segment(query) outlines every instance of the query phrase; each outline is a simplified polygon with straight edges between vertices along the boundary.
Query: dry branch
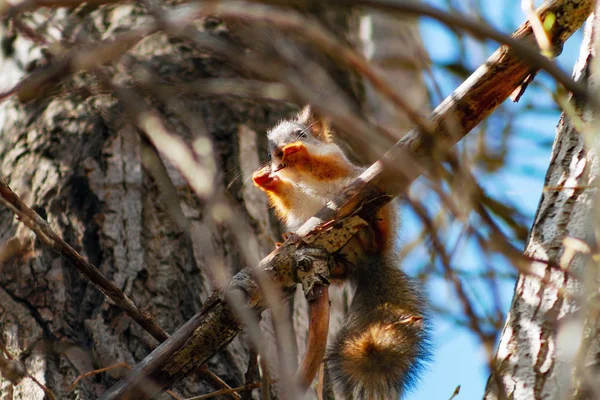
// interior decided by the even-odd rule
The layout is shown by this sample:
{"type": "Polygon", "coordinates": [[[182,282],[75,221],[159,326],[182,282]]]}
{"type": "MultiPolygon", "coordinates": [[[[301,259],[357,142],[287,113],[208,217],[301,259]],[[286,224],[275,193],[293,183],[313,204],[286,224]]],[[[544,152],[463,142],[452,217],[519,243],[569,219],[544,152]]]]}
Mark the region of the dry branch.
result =
{"type": "MultiPolygon", "coordinates": [[[[409,184],[425,171],[433,169],[439,160],[440,152],[454,145],[505,100],[535,69],[520,54],[503,45],[466,81],[434,111],[430,119],[428,134],[414,129],[379,161],[375,163],[339,197],[301,227],[297,233],[301,237],[289,241],[260,262],[258,269],[268,274],[283,292],[289,294],[296,284],[292,272],[292,257],[297,248],[314,245],[313,238],[333,251],[343,246],[349,239],[339,235],[340,231],[318,229],[322,221],[343,220],[358,210],[358,215],[365,215],[376,210],[392,198],[406,190],[409,184]]],[[[203,363],[233,338],[242,329],[221,295],[217,293],[208,307],[189,321],[166,342],[140,363],[129,377],[105,393],[104,399],[116,399],[128,395],[141,398],[147,398],[173,384],[195,366],[203,363]],[[150,391],[140,391],[140,384],[148,379],[154,383],[150,391]]],[[[542,16],[551,13],[561,17],[548,34],[555,49],[560,49],[567,38],[582,25],[592,9],[592,1],[549,1],[537,13],[542,16]]],[[[261,311],[265,306],[251,270],[245,269],[235,276],[231,283],[232,293],[245,295],[252,310],[261,311]]],[[[334,110],[329,110],[325,104],[318,104],[324,113],[333,117],[333,122],[350,132],[357,132],[351,120],[346,121],[334,110]]],[[[513,35],[514,40],[536,43],[529,23],[524,23],[513,35]]],[[[345,232],[352,232],[353,228],[347,223],[345,232]]]]}
{"type": "Polygon", "coordinates": [[[310,386],[319,368],[322,363],[326,348],[330,314],[328,289],[325,287],[319,287],[315,292],[315,298],[312,302],[310,310],[309,323],[310,329],[308,333],[307,344],[307,353],[303,362],[298,371],[297,378],[302,391],[306,391],[310,386]]]}
{"type": "Polygon", "coordinates": [[[305,355],[296,375],[296,381],[302,394],[306,392],[316,375],[325,355],[329,325],[330,308],[328,288],[329,282],[329,271],[335,263],[330,255],[317,249],[306,249],[315,254],[317,258],[309,256],[298,262],[295,268],[297,280],[301,283],[305,296],[309,302],[309,328],[305,355]],[[317,257],[320,252],[322,257],[317,257]]]}
{"type": "MultiPolygon", "coordinates": [[[[176,34],[195,20],[210,13],[226,20],[247,20],[271,24],[284,31],[297,33],[325,52],[355,68],[395,105],[407,112],[412,122],[421,127],[426,122],[410,107],[409,103],[394,93],[380,76],[370,68],[363,57],[334,38],[319,23],[303,18],[300,14],[257,4],[242,3],[238,1],[222,0],[210,4],[190,3],[164,10],[156,16],[160,23],[149,23],[135,30],[123,34],[114,40],[102,42],[87,48],[77,48],[60,57],[58,61],[35,71],[11,89],[0,94],[0,101],[16,93],[21,101],[28,101],[54,86],[63,79],[81,70],[94,70],[109,61],[116,59],[141,39],[161,29],[176,34]]],[[[445,12],[430,6],[411,2],[399,3],[387,0],[336,0],[330,4],[341,6],[366,5],[387,11],[431,17],[453,28],[463,29],[477,37],[494,40],[509,47],[528,63],[532,72],[538,69],[544,70],[570,91],[582,98],[588,97],[585,87],[573,80],[550,60],[536,51],[536,42],[528,22],[522,25],[525,35],[520,35],[518,29],[513,36],[509,36],[487,25],[458,14],[445,12]]],[[[570,35],[570,27],[589,14],[590,0],[571,0],[562,2],[548,1],[536,11],[541,20],[548,14],[560,15],[547,35],[554,38],[553,45],[556,50],[555,56],[561,53],[562,44],[570,35]]],[[[26,0],[18,5],[10,7],[5,12],[11,16],[23,11],[23,7],[66,7],[81,4],[82,0],[26,0]]],[[[237,52],[215,39],[203,38],[204,43],[210,50],[230,57],[237,52]]],[[[305,0],[286,1],[276,0],[264,0],[260,2],[287,5],[312,3],[305,0]]],[[[277,88],[274,98],[285,96],[286,88],[277,88]]],[[[118,3],[122,1],[106,0],[94,0],[93,4],[118,3]]],[[[260,62],[255,73],[264,73],[264,65],[260,62]]],[[[200,85],[199,90],[215,91],[200,85]]],[[[216,92],[222,92],[226,88],[220,88],[216,92]]]]}
{"type": "MultiPolygon", "coordinates": [[[[490,39],[509,47],[531,66],[544,70],[571,92],[583,98],[587,97],[585,86],[577,83],[545,56],[532,49],[538,49],[536,39],[532,31],[529,21],[523,24],[510,36],[506,35],[490,26],[457,13],[449,13],[419,2],[400,2],[393,0],[332,0],[327,3],[333,6],[366,6],[389,12],[409,15],[430,17],[452,28],[463,30],[479,38],[490,39]]],[[[575,25],[581,26],[582,22],[590,15],[593,2],[588,0],[567,0],[563,1],[546,1],[535,11],[538,17],[542,22],[549,13],[558,17],[547,34],[555,51],[554,57],[558,56],[562,50],[562,45],[572,34],[571,27],[575,25]]],[[[290,5],[319,4],[319,0],[259,0],[263,3],[290,5]]]]}

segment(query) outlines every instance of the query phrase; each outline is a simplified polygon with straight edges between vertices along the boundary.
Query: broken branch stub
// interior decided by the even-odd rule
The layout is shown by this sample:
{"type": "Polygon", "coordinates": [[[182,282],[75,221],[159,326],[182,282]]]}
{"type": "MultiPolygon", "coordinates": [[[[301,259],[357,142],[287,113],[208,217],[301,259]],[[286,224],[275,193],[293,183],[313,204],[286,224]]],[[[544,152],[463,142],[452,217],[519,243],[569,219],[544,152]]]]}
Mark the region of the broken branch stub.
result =
{"type": "Polygon", "coordinates": [[[297,373],[296,378],[302,394],[306,391],[316,375],[323,360],[326,348],[329,325],[330,308],[328,288],[329,282],[329,273],[335,264],[333,257],[326,249],[309,247],[301,249],[297,252],[294,269],[297,280],[301,283],[304,294],[309,303],[309,328],[305,356],[297,373]]]}

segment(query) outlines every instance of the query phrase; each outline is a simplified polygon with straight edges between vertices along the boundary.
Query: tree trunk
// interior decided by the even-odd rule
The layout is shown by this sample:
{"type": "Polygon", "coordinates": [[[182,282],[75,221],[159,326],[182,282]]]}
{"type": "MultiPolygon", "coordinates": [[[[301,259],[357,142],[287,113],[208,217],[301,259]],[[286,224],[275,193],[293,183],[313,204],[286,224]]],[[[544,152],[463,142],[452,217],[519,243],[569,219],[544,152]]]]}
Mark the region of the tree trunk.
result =
{"type": "MultiPolygon", "coordinates": [[[[289,107],[229,98],[209,98],[191,95],[153,103],[162,117],[170,123],[170,129],[189,143],[202,138],[202,130],[207,129],[215,154],[217,179],[212,183],[214,193],[225,192],[230,182],[227,200],[242,218],[209,230],[212,208],[192,193],[178,172],[164,159],[164,170],[152,147],[141,138],[122,105],[110,95],[84,91],[98,82],[89,75],[81,74],[63,84],[60,94],[23,105],[14,100],[0,104],[0,173],[13,190],[46,220],[58,234],[120,287],[141,308],[148,308],[162,328],[171,334],[195,313],[215,288],[206,263],[218,260],[229,276],[247,265],[245,253],[266,254],[273,248],[277,235],[263,196],[248,183],[251,172],[258,166],[262,132],[285,115],[289,107]],[[178,114],[180,106],[204,122],[193,127],[178,114]],[[166,172],[173,182],[172,188],[159,178],[166,172]],[[251,232],[241,244],[238,231],[251,232]],[[211,247],[215,257],[209,257],[211,247]]],[[[71,393],[66,389],[82,373],[124,361],[133,366],[159,343],[109,301],[61,257],[46,247],[5,208],[0,206],[0,243],[11,243],[11,251],[0,260],[0,333],[11,355],[23,361],[29,373],[52,390],[57,398],[96,399],[127,371],[119,369],[82,380],[71,393]]],[[[176,84],[200,78],[235,75],[225,62],[199,51],[183,41],[156,34],[144,39],[128,55],[147,68],[163,83],[176,84]]],[[[79,36],[88,39],[110,38],[147,18],[137,6],[123,5],[96,9],[89,14],[57,11],[47,28],[77,26],[79,36]]],[[[32,66],[46,62],[39,48],[4,21],[0,33],[5,50],[0,61],[0,76],[11,76],[13,85],[32,66]]],[[[245,341],[239,338],[210,361],[210,368],[233,387],[242,384],[249,357],[245,341]]],[[[14,387],[0,376],[0,394],[2,398],[42,399],[43,391],[28,378],[14,387]]],[[[174,389],[185,397],[216,390],[192,374],[174,389]]],[[[123,58],[112,71],[127,66],[123,58]]],[[[63,40],[74,40],[65,28],[63,40]]],[[[203,29],[210,29],[210,20],[203,29]]]]}
{"type": "MultiPolygon", "coordinates": [[[[525,254],[535,260],[529,267],[528,273],[519,276],[507,321],[502,334],[494,365],[494,370],[488,382],[485,399],[511,398],[520,399],[600,399],[599,373],[600,343],[597,302],[592,299],[597,296],[599,277],[597,260],[591,257],[598,249],[597,181],[598,177],[597,116],[593,115],[592,106],[575,102],[578,117],[574,119],[568,114],[563,114],[558,127],[550,164],[545,181],[545,191],[542,196],[530,235],[525,254]],[[587,126],[582,130],[577,118],[581,118],[587,126]]],[[[590,93],[598,93],[598,71],[590,68],[597,63],[596,54],[600,40],[600,20],[597,13],[588,22],[579,60],[575,68],[575,79],[589,83],[590,93]]]]}

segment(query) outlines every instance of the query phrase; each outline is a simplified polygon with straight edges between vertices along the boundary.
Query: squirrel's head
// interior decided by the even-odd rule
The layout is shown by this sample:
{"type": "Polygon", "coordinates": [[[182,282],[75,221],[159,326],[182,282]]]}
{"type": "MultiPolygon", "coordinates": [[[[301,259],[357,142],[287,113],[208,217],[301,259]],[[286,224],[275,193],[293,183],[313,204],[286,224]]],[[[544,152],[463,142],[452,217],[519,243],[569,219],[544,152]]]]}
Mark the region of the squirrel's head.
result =
{"type": "Polygon", "coordinates": [[[277,125],[267,133],[268,141],[269,156],[272,162],[272,166],[275,171],[281,163],[282,152],[282,148],[289,144],[300,141],[310,148],[322,150],[326,145],[333,145],[332,138],[328,123],[323,118],[316,117],[309,106],[305,106],[295,119],[284,120],[277,125]]]}

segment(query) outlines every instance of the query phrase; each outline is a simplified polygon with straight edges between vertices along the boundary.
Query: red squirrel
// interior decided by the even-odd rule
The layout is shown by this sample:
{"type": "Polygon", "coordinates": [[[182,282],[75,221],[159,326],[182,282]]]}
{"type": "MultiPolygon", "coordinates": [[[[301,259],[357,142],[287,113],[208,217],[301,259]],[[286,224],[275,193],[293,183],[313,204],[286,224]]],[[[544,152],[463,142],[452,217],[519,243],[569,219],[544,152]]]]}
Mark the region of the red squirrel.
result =
{"type": "MultiPolygon", "coordinates": [[[[397,399],[415,380],[424,360],[428,358],[428,332],[425,312],[426,302],[417,287],[399,267],[394,246],[398,225],[397,205],[390,203],[378,211],[365,230],[356,235],[363,249],[358,259],[345,264],[344,271],[335,273],[334,279],[347,281],[354,290],[353,298],[345,323],[327,350],[325,361],[332,384],[346,399],[397,399]]],[[[288,231],[295,231],[360,175],[365,169],[352,163],[333,139],[329,126],[323,119],[316,118],[308,105],[293,120],[284,120],[268,132],[270,164],[253,174],[253,183],[267,194],[271,206],[288,231]]]]}

